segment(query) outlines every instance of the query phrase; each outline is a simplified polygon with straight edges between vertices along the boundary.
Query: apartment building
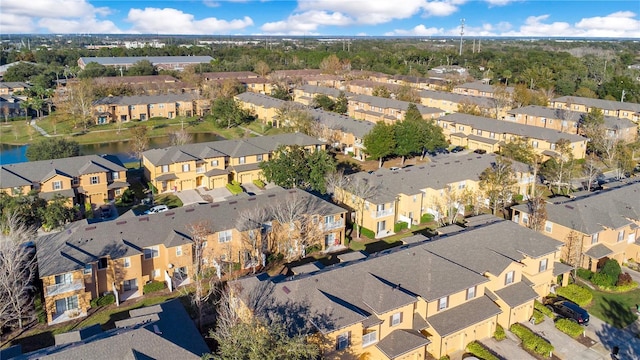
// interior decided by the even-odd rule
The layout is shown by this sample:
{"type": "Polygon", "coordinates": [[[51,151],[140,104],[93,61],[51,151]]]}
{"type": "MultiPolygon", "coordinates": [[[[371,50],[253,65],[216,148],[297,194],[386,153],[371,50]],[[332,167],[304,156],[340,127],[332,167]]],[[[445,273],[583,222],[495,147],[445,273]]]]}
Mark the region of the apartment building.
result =
{"type": "Polygon", "coordinates": [[[0,84],[0,95],[12,95],[14,92],[27,90],[31,88],[31,85],[28,84],[23,82],[7,82],[1,81],[0,84]]]}
{"type": "Polygon", "coordinates": [[[327,149],[325,142],[300,133],[287,133],[278,135],[257,137],[235,140],[229,140],[183,145],[145,151],[142,155],[142,163],[144,168],[145,178],[153,184],[159,192],[172,191],[180,191],[199,187],[220,188],[235,180],[241,183],[249,183],[261,178],[261,172],[259,164],[270,159],[274,151],[281,145],[299,145],[311,151],[327,149]]]}
{"type": "MultiPolygon", "coordinates": [[[[385,237],[394,234],[394,223],[405,222],[410,225],[418,224],[423,215],[430,214],[437,220],[451,211],[464,212],[466,204],[472,203],[476,206],[487,206],[488,202],[479,190],[479,175],[486,169],[495,164],[496,154],[470,154],[447,157],[428,165],[416,166],[395,171],[382,168],[372,173],[360,172],[348,176],[349,187],[337,190],[335,196],[337,202],[345,204],[354,211],[356,220],[359,224],[375,233],[376,238],[385,237]],[[361,187],[352,184],[367,184],[363,187],[373,190],[355,193],[349,189],[361,187]]],[[[513,166],[517,182],[513,189],[515,193],[526,195],[535,182],[526,165],[515,162],[513,166]]]]}
{"type": "Polygon", "coordinates": [[[83,204],[88,203],[94,206],[103,204],[119,196],[130,186],[126,181],[126,170],[118,159],[112,156],[88,155],[84,156],[9,164],[0,166],[0,191],[10,195],[27,194],[34,190],[39,197],[50,200],[59,195],[67,199],[70,204],[83,204]]]}
{"type": "MultiPolygon", "coordinates": [[[[496,90],[496,86],[480,81],[476,81],[454,86],[452,92],[456,94],[475,96],[494,98],[496,90]]],[[[513,87],[505,87],[506,91],[510,98],[513,95],[514,89],[513,87]]]]}
{"type": "Polygon", "coordinates": [[[160,117],[172,119],[178,116],[202,116],[209,107],[209,100],[201,98],[198,94],[190,93],[172,94],[137,96],[111,96],[96,100],[93,104],[93,118],[97,125],[113,122],[125,122],[133,120],[145,121],[151,118],[160,117]]]}
{"type": "MultiPolygon", "coordinates": [[[[86,220],[71,223],[64,231],[39,238],[36,243],[38,267],[44,290],[44,306],[49,324],[63,322],[86,314],[91,300],[108,292],[115,292],[119,302],[142,295],[142,286],[151,280],[165,282],[170,289],[189,283],[193,273],[194,255],[194,232],[204,232],[206,240],[202,245],[202,262],[205,266],[216,267],[236,263],[242,266],[252,266],[261,261],[261,255],[275,248],[277,229],[285,228],[279,225],[274,214],[281,208],[293,203],[304,205],[298,215],[302,217],[313,217],[318,244],[322,250],[341,248],[344,241],[345,210],[301,190],[286,190],[277,188],[256,196],[235,198],[229,201],[172,209],[167,212],[136,217],[130,212],[114,222],[90,223],[86,220]],[[253,217],[248,214],[264,214],[253,217]]],[[[286,229],[296,228],[287,224],[286,229]]],[[[301,251],[298,247],[291,251],[301,251]]]]}
{"type": "Polygon", "coordinates": [[[571,96],[564,96],[550,100],[550,107],[556,109],[565,109],[583,113],[587,113],[596,108],[601,109],[605,116],[611,116],[621,118],[625,118],[630,120],[637,124],[640,122],[640,104],[634,103],[622,102],[581,97],[571,96]]]}
{"type": "Polygon", "coordinates": [[[515,323],[527,321],[532,316],[534,300],[546,294],[554,280],[554,266],[559,256],[561,242],[503,220],[495,221],[429,242],[422,235],[414,236],[413,243],[371,256],[361,253],[342,254],[340,265],[324,268],[320,265],[291,277],[254,276],[230,282],[230,287],[238,300],[239,310],[243,315],[279,316],[287,321],[290,330],[306,331],[310,338],[322,345],[322,358],[333,359],[367,357],[375,359],[422,359],[428,356],[436,358],[462,351],[469,342],[486,339],[492,336],[498,324],[505,328],[515,323]]]}
{"type": "Polygon", "coordinates": [[[380,82],[369,80],[358,79],[356,80],[352,80],[347,83],[346,88],[348,91],[354,94],[373,96],[373,92],[376,88],[381,87],[385,88],[392,94],[397,93],[401,86],[392,83],[380,82]]]}
{"type": "Polygon", "coordinates": [[[330,98],[335,101],[340,95],[341,91],[337,89],[329,87],[310,85],[303,85],[299,87],[296,87],[293,91],[293,100],[299,103],[306,105],[313,105],[315,97],[319,95],[324,95],[330,98]]]}
{"type": "Polygon", "coordinates": [[[309,111],[312,117],[318,122],[321,133],[319,139],[327,142],[335,148],[338,148],[346,154],[351,154],[355,159],[364,160],[366,156],[366,149],[364,145],[364,138],[373,128],[375,124],[369,121],[357,120],[348,116],[326,111],[319,109],[313,109],[309,111]]]}
{"type": "MultiPolygon", "coordinates": [[[[504,120],[513,122],[524,125],[528,125],[546,128],[556,130],[562,132],[575,134],[579,134],[579,125],[585,113],[565,109],[544,107],[535,105],[528,106],[509,110],[504,120]]],[[[631,142],[638,138],[638,125],[626,118],[622,118],[611,116],[604,116],[604,125],[607,132],[607,136],[627,142],[631,142]]]]}
{"type": "Polygon", "coordinates": [[[235,98],[240,104],[242,108],[251,112],[262,122],[266,124],[273,124],[274,127],[279,127],[279,121],[277,118],[277,111],[283,107],[287,102],[261,93],[249,92],[245,92],[235,96],[235,98]]]}
{"type": "Polygon", "coordinates": [[[563,133],[557,130],[528,125],[525,125],[478,116],[457,113],[444,116],[437,120],[437,124],[443,129],[443,133],[453,145],[465,146],[471,149],[481,149],[491,152],[499,151],[502,144],[514,141],[518,139],[525,139],[534,149],[538,153],[547,157],[554,157],[559,155],[556,149],[556,143],[560,140],[569,140],[574,158],[579,159],[585,158],[587,138],[575,134],[563,133]]]}
{"type": "MultiPolygon", "coordinates": [[[[604,190],[587,195],[561,201],[547,202],[546,207],[547,217],[544,229],[542,233],[550,237],[565,243],[563,254],[564,260],[576,261],[582,267],[594,271],[598,269],[609,259],[616,259],[619,263],[623,263],[630,259],[640,262],[640,204],[640,183],[636,182],[608,190],[604,190]]],[[[526,205],[513,206],[513,221],[523,226],[527,226],[531,212],[526,205]]]]}
{"type": "Polygon", "coordinates": [[[128,69],[133,66],[138,62],[142,60],[146,60],[159,69],[166,70],[183,70],[186,66],[191,65],[205,63],[209,63],[215,59],[209,56],[141,56],[139,57],[80,57],[77,62],[80,68],[84,69],[86,65],[92,62],[97,63],[104,66],[108,66],[118,68],[128,69]]]}
{"type": "Polygon", "coordinates": [[[494,99],[487,97],[466,95],[442,91],[423,90],[419,92],[422,105],[427,106],[436,107],[442,109],[447,113],[458,113],[461,107],[473,108],[480,112],[484,116],[496,118],[496,111],[498,114],[497,118],[503,117],[510,108],[508,105],[499,106],[494,99]]]}
{"type": "Polygon", "coordinates": [[[205,81],[212,81],[225,80],[229,79],[241,81],[247,79],[255,79],[260,77],[259,75],[253,72],[247,71],[238,71],[236,72],[212,72],[202,73],[202,76],[205,81]]]}
{"type": "MultiPolygon", "coordinates": [[[[168,75],[152,75],[148,76],[129,76],[107,77],[102,77],[93,79],[94,85],[99,86],[125,86],[130,88],[136,95],[152,95],[171,94],[193,93],[197,92],[197,87],[193,84],[189,84],[168,75]]],[[[73,79],[67,80],[67,86],[79,80],[73,79]]]]}
{"type": "MultiPolygon", "coordinates": [[[[403,101],[373,96],[363,95],[356,95],[348,99],[348,113],[351,117],[376,123],[380,121],[390,124],[403,120],[410,102],[403,101]]],[[[435,119],[445,115],[445,111],[437,108],[417,104],[416,106],[424,119],[435,119]]]]}

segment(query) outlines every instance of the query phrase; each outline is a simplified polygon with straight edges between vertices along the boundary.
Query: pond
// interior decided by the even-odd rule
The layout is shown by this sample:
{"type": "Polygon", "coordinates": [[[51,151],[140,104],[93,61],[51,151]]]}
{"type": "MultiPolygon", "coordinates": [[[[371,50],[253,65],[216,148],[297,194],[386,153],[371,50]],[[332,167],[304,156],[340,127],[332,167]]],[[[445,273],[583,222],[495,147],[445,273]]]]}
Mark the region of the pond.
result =
{"type": "MultiPolygon", "coordinates": [[[[123,162],[128,162],[136,160],[128,153],[129,145],[129,141],[122,141],[118,142],[114,142],[95,144],[86,144],[80,145],[80,155],[105,154],[114,154],[123,162]]],[[[0,165],[29,161],[25,156],[28,145],[16,146],[14,145],[0,144],[0,165]]],[[[197,143],[224,140],[224,138],[214,133],[196,133],[192,135],[192,143],[197,143]]],[[[169,146],[169,136],[149,138],[149,149],[163,148],[169,146]]]]}

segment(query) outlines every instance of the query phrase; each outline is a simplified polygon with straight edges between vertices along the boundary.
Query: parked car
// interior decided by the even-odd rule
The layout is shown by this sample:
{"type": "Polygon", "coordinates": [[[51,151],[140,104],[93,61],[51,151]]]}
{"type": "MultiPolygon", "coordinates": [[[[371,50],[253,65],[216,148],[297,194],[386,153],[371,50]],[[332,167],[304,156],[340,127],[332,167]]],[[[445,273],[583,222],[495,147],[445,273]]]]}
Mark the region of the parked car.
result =
{"type": "Polygon", "coordinates": [[[111,217],[111,206],[109,205],[102,205],[99,209],[100,213],[100,217],[103,219],[106,219],[111,217]]]}
{"type": "Polygon", "coordinates": [[[458,146],[454,147],[451,151],[451,153],[457,153],[465,150],[466,149],[462,146],[458,146]]]}
{"type": "Polygon", "coordinates": [[[557,297],[555,298],[551,298],[546,301],[545,306],[559,316],[570,320],[582,325],[588,325],[590,316],[589,317],[589,313],[578,305],[568,300],[561,297],[557,297]]]}
{"type": "Polygon", "coordinates": [[[157,205],[144,212],[144,214],[152,214],[164,212],[169,210],[167,206],[165,205],[157,205]]]}
{"type": "Polygon", "coordinates": [[[478,149],[474,150],[474,153],[481,154],[486,154],[487,152],[486,150],[482,149],[478,149]]]}

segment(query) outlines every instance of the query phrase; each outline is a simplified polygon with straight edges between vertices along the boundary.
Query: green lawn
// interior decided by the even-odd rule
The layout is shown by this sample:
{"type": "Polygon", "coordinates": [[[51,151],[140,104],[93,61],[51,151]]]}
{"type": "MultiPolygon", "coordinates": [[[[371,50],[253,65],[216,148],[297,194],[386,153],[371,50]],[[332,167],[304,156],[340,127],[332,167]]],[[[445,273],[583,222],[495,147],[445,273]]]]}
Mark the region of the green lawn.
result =
{"type": "Polygon", "coordinates": [[[640,304],[640,289],[638,289],[624,293],[608,293],[590,289],[593,296],[593,302],[588,308],[590,314],[599,318],[609,324],[619,328],[624,328],[636,320],[635,310],[636,304],[640,304]]]}
{"type": "Polygon", "coordinates": [[[162,194],[154,197],[154,203],[157,204],[163,204],[170,208],[180,207],[184,206],[181,200],[175,195],[169,194],[162,194]]]}

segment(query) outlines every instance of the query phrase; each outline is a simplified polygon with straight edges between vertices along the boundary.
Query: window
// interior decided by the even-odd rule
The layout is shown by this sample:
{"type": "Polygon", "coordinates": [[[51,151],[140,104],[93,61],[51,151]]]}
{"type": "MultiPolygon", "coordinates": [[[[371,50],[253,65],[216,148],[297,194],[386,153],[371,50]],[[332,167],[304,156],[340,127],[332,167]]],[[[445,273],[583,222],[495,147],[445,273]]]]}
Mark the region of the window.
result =
{"type": "Polygon", "coordinates": [[[61,190],[62,188],[62,181],[54,181],[53,184],[53,190],[61,190]]]}
{"type": "Polygon", "coordinates": [[[515,272],[513,271],[511,271],[507,273],[505,277],[505,285],[508,285],[514,282],[514,278],[515,272]]]}
{"type": "Polygon", "coordinates": [[[92,185],[99,184],[99,177],[97,176],[91,176],[90,181],[90,182],[92,185]]]}
{"type": "Polygon", "coordinates": [[[256,160],[259,161],[263,161],[263,156],[262,154],[259,154],[256,156],[256,160]]]}
{"type": "Polygon", "coordinates": [[[120,189],[115,189],[114,192],[115,195],[118,196],[122,195],[122,190],[120,189]]]}
{"type": "Polygon", "coordinates": [[[165,107],[165,104],[159,104],[159,108],[161,108],[161,109],[165,107]]]}
{"type": "Polygon", "coordinates": [[[106,269],[108,266],[108,259],[105,257],[103,257],[99,259],[98,264],[98,270],[106,269]]]}
{"type": "Polygon", "coordinates": [[[628,243],[634,243],[635,241],[635,233],[631,233],[628,235],[627,242],[628,243]]]}
{"type": "Polygon", "coordinates": [[[154,104],[150,104],[149,107],[151,109],[155,108],[154,107],[154,104]]]}
{"type": "Polygon", "coordinates": [[[417,200],[417,195],[413,195],[413,202],[415,203],[417,200]]]}
{"type": "Polygon", "coordinates": [[[463,182],[458,183],[458,188],[459,190],[463,190],[466,186],[466,181],[461,181],[463,182]]]}
{"type": "Polygon", "coordinates": [[[160,275],[160,270],[158,269],[153,269],[152,271],[151,278],[155,278],[154,279],[159,277],[160,275]]]}
{"type": "Polygon", "coordinates": [[[476,130],[476,135],[481,136],[482,134],[482,130],[478,130],[480,129],[476,130]]]}
{"type": "Polygon", "coordinates": [[[55,278],[55,284],[71,284],[72,282],[72,274],[70,273],[65,273],[67,274],[56,275],[55,278]]]}
{"type": "Polygon", "coordinates": [[[243,156],[239,158],[239,164],[245,164],[246,162],[246,158],[243,156]]]}
{"type": "Polygon", "coordinates": [[[79,305],[78,304],[78,297],[77,295],[73,295],[73,296],[62,299],[56,300],[55,304],[56,306],[56,313],[59,314],[63,313],[69,310],[71,310],[78,309],[79,305]]]}
{"type": "Polygon", "coordinates": [[[230,242],[232,239],[232,230],[225,230],[227,231],[223,231],[219,232],[218,237],[219,235],[219,242],[222,243],[230,242]]]}
{"type": "Polygon", "coordinates": [[[336,349],[338,350],[342,350],[348,348],[350,345],[350,331],[349,333],[348,331],[338,335],[336,341],[336,349]]]}
{"type": "Polygon", "coordinates": [[[524,213],[523,212],[522,217],[523,224],[527,225],[528,223],[528,214],[524,213]]]}
{"type": "Polygon", "coordinates": [[[123,259],[123,267],[125,268],[129,268],[131,265],[130,261],[130,257],[127,257],[123,259]]]}
{"type": "Polygon", "coordinates": [[[218,160],[212,160],[210,163],[210,165],[214,167],[218,166],[218,160]]]}
{"type": "Polygon", "coordinates": [[[137,279],[129,279],[131,280],[127,280],[123,281],[123,290],[125,291],[129,291],[135,289],[137,289],[137,279]]]}
{"type": "Polygon", "coordinates": [[[119,177],[119,173],[117,172],[112,172],[112,178],[113,180],[117,180],[121,177],[119,177]]]}
{"type": "Polygon", "coordinates": [[[538,148],[538,141],[533,141],[532,144],[533,148],[538,148]]]}
{"type": "Polygon", "coordinates": [[[362,341],[362,346],[364,347],[372,344],[377,342],[377,331],[374,330],[365,334],[363,334],[362,341]]]}
{"type": "Polygon", "coordinates": [[[162,165],[161,170],[162,173],[166,173],[169,172],[169,165],[162,165]]]}
{"type": "Polygon", "coordinates": [[[402,323],[402,312],[400,312],[393,314],[390,318],[390,325],[391,327],[396,326],[402,323]]]}
{"type": "Polygon", "coordinates": [[[618,236],[617,241],[620,242],[624,240],[624,230],[620,230],[618,233],[618,236]]]}
{"type": "Polygon", "coordinates": [[[135,110],[135,105],[130,105],[129,108],[131,110],[135,110]]]}
{"type": "Polygon", "coordinates": [[[180,246],[176,247],[176,256],[182,256],[183,252],[182,253],[182,248],[183,247],[180,246]]]}
{"type": "Polygon", "coordinates": [[[440,311],[446,309],[448,306],[448,297],[443,297],[438,300],[438,311],[440,311]]]}
{"type": "Polygon", "coordinates": [[[466,300],[470,300],[474,298],[475,298],[476,289],[475,285],[474,287],[468,288],[466,294],[466,300]]]}
{"type": "Polygon", "coordinates": [[[552,232],[552,223],[549,221],[545,221],[545,232],[550,233],[552,232]]]}
{"type": "Polygon", "coordinates": [[[591,245],[592,244],[596,244],[598,243],[598,239],[599,235],[600,234],[596,233],[592,235],[591,245]]]}
{"type": "Polygon", "coordinates": [[[79,178],[77,177],[73,177],[72,181],[72,185],[78,185],[79,183],[79,178]]]}
{"type": "Polygon", "coordinates": [[[540,261],[539,268],[539,272],[543,272],[547,270],[548,259],[545,258],[540,261]]]}
{"type": "Polygon", "coordinates": [[[207,247],[208,243],[207,241],[203,241],[201,245],[201,249],[202,247],[203,249],[207,247]]]}
{"type": "Polygon", "coordinates": [[[146,259],[157,258],[159,255],[159,247],[157,246],[151,246],[153,247],[145,248],[144,249],[144,258],[146,259]]]}
{"type": "Polygon", "coordinates": [[[182,172],[189,172],[190,170],[190,165],[188,164],[183,164],[182,167],[182,172]]]}
{"type": "Polygon", "coordinates": [[[85,274],[83,275],[88,275],[92,274],[92,265],[90,264],[86,264],[83,272],[85,274]]]}

